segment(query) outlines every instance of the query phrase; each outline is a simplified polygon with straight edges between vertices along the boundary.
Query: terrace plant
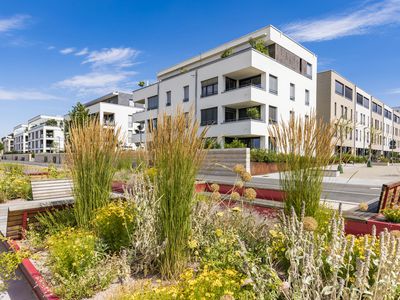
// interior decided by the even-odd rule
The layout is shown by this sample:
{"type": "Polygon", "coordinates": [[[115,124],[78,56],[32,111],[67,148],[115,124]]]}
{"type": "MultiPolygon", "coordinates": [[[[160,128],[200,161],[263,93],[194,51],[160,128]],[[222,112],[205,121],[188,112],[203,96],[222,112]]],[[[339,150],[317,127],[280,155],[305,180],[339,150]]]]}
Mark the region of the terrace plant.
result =
{"type": "Polygon", "coordinates": [[[165,248],[162,254],[160,264],[160,271],[163,277],[171,278],[176,276],[185,268],[188,257],[187,243],[191,232],[191,208],[195,190],[194,185],[197,173],[206,153],[204,149],[204,140],[206,129],[199,132],[199,123],[195,120],[192,112],[186,115],[179,107],[173,117],[159,114],[157,128],[150,126],[151,140],[149,147],[151,160],[157,171],[154,181],[155,183],[157,196],[160,200],[157,223],[160,244],[165,243],[165,248]]]}
{"type": "Polygon", "coordinates": [[[70,138],[67,144],[67,162],[74,184],[74,191],[75,201],[74,210],[77,223],[79,227],[88,227],[93,217],[96,210],[108,204],[110,199],[111,185],[113,177],[115,173],[115,166],[120,153],[120,148],[118,148],[120,129],[111,129],[101,126],[98,119],[93,118],[91,119],[86,119],[83,124],[79,123],[72,123],[70,129],[70,138]]]}
{"type": "Polygon", "coordinates": [[[292,207],[299,215],[304,201],[305,203],[305,211],[307,216],[315,216],[319,208],[319,204],[322,190],[323,173],[325,168],[329,163],[334,147],[333,141],[334,131],[331,124],[326,123],[312,115],[311,117],[304,119],[300,117],[292,118],[288,122],[282,121],[278,124],[273,125],[269,130],[269,135],[275,137],[276,148],[285,155],[282,156],[284,166],[280,171],[280,183],[285,194],[285,212],[289,214],[292,207]]]}

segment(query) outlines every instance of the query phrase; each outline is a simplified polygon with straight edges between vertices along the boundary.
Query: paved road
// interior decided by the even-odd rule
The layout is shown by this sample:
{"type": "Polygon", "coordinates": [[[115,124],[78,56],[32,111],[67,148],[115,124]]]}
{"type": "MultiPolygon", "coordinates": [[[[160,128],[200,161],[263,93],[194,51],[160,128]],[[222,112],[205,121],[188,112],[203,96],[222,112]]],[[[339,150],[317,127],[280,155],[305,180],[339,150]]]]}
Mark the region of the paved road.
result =
{"type": "MultiPolygon", "coordinates": [[[[331,200],[339,202],[357,204],[361,202],[370,202],[379,198],[381,187],[375,184],[354,184],[350,183],[324,182],[323,185],[323,193],[320,200],[331,200]]],[[[249,186],[261,188],[267,188],[280,189],[279,179],[260,176],[255,176],[248,185],[249,186]]],[[[198,178],[201,179],[205,179],[211,182],[216,182],[228,184],[233,184],[235,180],[235,177],[219,176],[207,176],[207,178],[198,178]]]]}
{"type": "MultiPolygon", "coordinates": [[[[18,280],[13,280],[9,282],[9,286],[7,291],[2,293],[0,291],[0,300],[35,300],[39,299],[34,295],[30,286],[27,281],[23,278],[19,271],[18,273],[17,271],[18,280]]],[[[1,242],[0,244],[0,253],[6,250],[1,242]]]]}

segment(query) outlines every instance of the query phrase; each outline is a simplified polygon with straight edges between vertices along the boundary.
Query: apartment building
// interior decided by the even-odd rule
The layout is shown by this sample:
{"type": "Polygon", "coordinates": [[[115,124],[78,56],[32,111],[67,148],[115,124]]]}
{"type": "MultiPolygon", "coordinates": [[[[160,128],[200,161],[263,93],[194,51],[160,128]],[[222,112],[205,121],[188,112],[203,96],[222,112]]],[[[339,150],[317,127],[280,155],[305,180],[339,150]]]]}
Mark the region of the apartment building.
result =
{"type": "Polygon", "coordinates": [[[120,139],[123,147],[129,149],[135,149],[136,145],[133,141],[133,136],[138,130],[138,123],[133,122],[133,115],[136,113],[144,110],[144,106],[145,105],[133,102],[132,94],[120,92],[113,92],[84,104],[89,110],[89,114],[98,116],[101,124],[120,129],[120,139]]]}
{"type": "Polygon", "coordinates": [[[317,84],[317,115],[321,117],[327,122],[333,122],[337,127],[337,133],[335,139],[337,153],[341,146],[344,153],[350,153],[356,155],[368,155],[370,146],[373,155],[378,156],[382,155],[389,156],[390,151],[400,152],[400,144],[396,142],[395,148],[391,149],[392,140],[399,141],[400,133],[400,112],[396,111],[378,99],[372,96],[350,81],[333,70],[318,73],[317,84]]]}
{"type": "Polygon", "coordinates": [[[14,139],[14,151],[20,153],[26,153],[28,150],[28,125],[23,124],[19,124],[21,125],[15,126],[13,131],[14,139]]]}
{"type": "Polygon", "coordinates": [[[32,153],[49,153],[60,152],[64,151],[64,118],[59,116],[38,115],[29,120],[27,125],[28,127],[28,151],[32,153]]]}
{"type": "MultiPolygon", "coordinates": [[[[156,83],[133,91],[133,103],[144,105],[146,110],[133,114],[134,121],[140,123],[145,132],[151,121],[156,127],[158,114],[164,112],[169,115],[173,114],[180,105],[186,113],[192,108],[202,129],[208,125],[207,137],[216,139],[222,146],[236,138],[252,148],[273,148],[273,137],[269,137],[268,130],[269,124],[273,124],[281,120],[287,120],[294,115],[306,116],[316,109],[316,81],[317,59],[316,55],[272,26],[268,26],[224,44],[159,72],[156,83]]],[[[145,140],[146,135],[139,132],[132,137],[135,144],[145,140]]]]}
{"type": "Polygon", "coordinates": [[[1,141],[4,147],[3,152],[3,153],[7,153],[15,151],[14,150],[14,137],[12,133],[2,138],[1,141]]]}

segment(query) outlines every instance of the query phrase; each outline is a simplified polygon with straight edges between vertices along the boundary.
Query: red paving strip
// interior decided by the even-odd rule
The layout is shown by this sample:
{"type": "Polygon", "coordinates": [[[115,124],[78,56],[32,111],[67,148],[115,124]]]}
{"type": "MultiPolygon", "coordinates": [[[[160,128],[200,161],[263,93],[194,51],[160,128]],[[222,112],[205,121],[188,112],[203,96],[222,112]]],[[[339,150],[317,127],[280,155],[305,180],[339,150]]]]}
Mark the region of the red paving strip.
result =
{"type": "MultiPolygon", "coordinates": [[[[40,273],[28,258],[27,258],[22,261],[20,268],[27,281],[30,285],[38,298],[42,300],[61,300],[57,296],[53,294],[46,281],[40,273]]],[[[7,248],[13,251],[18,251],[21,249],[16,242],[11,240],[11,241],[5,243],[7,248]]]]}

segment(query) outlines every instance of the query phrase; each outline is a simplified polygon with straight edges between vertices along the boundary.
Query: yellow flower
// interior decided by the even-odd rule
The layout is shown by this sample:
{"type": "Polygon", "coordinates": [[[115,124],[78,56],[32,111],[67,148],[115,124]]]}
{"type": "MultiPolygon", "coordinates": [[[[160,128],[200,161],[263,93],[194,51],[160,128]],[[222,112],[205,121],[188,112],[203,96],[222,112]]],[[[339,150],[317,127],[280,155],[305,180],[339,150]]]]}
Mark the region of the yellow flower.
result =
{"type": "Polygon", "coordinates": [[[241,210],[241,208],[236,206],[237,207],[232,208],[232,211],[235,212],[240,212],[241,210]]]}
{"type": "Polygon", "coordinates": [[[198,242],[195,240],[190,240],[188,243],[188,245],[190,249],[194,249],[198,247],[198,242]]]}
{"type": "Polygon", "coordinates": [[[215,230],[215,233],[217,237],[221,237],[223,234],[223,233],[222,229],[219,229],[219,228],[215,230]]]}
{"type": "Polygon", "coordinates": [[[216,215],[218,217],[223,217],[224,213],[222,212],[217,212],[216,215]]]}

